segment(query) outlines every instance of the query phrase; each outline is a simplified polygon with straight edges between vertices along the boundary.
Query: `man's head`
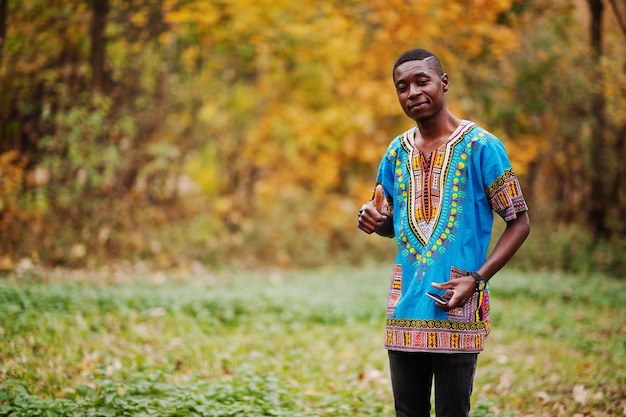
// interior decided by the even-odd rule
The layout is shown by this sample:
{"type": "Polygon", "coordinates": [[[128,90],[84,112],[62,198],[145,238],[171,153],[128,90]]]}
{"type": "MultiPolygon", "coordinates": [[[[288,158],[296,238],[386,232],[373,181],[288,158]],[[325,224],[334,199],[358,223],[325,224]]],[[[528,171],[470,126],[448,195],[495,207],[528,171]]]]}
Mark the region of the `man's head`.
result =
{"type": "Polygon", "coordinates": [[[412,49],[403,53],[396,61],[393,68],[392,75],[395,81],[395,71],[397,67],[406,62],[416,60],[420,61],[425,59],[429,66],[439,75],[443,75],[444,73],[440,62],[437,56],[431,52],[424,49],[412,49]]]}
{"type": "Polygon", "coordinates": [[[438,116],[447,113],[444,94],[448,91],[449,86],[448,77],[443,71],[439,60],[435,55],[428,51],[421,49],[415,49],[406,52],[400,56],[394,65],[393,80],[399,102],[406,115],[420,124],[429,120],[436,120],[438,116]]]}

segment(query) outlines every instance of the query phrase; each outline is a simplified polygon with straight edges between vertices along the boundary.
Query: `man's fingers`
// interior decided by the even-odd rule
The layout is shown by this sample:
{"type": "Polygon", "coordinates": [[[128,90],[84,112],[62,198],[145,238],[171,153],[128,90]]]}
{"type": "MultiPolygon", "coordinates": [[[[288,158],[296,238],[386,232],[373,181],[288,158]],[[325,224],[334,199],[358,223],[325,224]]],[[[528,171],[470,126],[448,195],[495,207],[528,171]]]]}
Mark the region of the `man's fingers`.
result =
{"type": "Polygon", "coordinates": [[[383,224],[388,217],[379,213],[373,206],[373,202],[369,202],[361,207],[358,218],[358,228],[369,234],[373,233],[375,230],[383,224]]]}

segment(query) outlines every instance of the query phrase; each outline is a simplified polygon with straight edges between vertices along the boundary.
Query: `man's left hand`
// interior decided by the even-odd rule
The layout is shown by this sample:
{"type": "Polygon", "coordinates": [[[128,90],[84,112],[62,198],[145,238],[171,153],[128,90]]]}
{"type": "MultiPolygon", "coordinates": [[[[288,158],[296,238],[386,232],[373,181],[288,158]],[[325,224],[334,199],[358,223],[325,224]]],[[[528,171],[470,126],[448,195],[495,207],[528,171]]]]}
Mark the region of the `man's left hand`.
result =
{"type": "Polygon", "coordinates": [[[476,280],[471,276],[467,276],[441,283],[432,283],[432,286],[441,290],[452,290],[453,294],[447,304],[443,304],[436,302],[437,306],[445,311],[449,311],[455,308],[464,306],[467,303],[474,293],[476,288],[476,280]]]}

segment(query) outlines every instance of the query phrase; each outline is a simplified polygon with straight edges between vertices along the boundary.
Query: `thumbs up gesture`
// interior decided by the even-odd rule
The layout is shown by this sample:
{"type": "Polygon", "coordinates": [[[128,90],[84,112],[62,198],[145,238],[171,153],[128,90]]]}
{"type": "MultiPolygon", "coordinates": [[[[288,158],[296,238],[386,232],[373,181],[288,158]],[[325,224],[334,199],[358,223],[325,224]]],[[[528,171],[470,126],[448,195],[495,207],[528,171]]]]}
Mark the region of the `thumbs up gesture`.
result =
{"type": "Polygon", "coordinates": [[[385,198],[382,185],[377,183],[374,192],[373,200],[364,204],[359,212],[358,228],[369,234],[376,232],[381,235],[390,237],[393,236],[393,227],[390,207],[385,198]]]}

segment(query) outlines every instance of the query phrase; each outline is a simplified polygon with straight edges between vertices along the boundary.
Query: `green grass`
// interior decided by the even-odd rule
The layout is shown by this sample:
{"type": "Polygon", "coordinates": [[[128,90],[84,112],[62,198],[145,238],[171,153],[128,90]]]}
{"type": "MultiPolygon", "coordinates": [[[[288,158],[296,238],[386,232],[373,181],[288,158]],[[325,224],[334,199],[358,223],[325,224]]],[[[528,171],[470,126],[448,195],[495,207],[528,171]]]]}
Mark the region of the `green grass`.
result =
{"type": "MultiPolygon", "coordinates": [[[[212,274],[200,269],[174,274],[44,271],[16,274],[0,278],[0,416],[70,415],[75,416],[321,416],[393,416],[386,355],[383,346],[384,309],[390,266],[361,268],[329,268],[318,271],[282,272],[224,272],[212,274]]],[[[480,358],[473,399],[473,416],[623,416],[626,405],[626,295],[623,281],[601,276],[575,276],[545,273],[525,274],[504,270],[492,282],[493,331],[480,358]]]]}

